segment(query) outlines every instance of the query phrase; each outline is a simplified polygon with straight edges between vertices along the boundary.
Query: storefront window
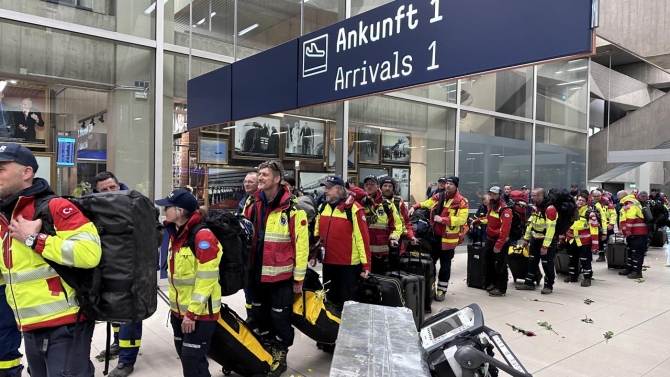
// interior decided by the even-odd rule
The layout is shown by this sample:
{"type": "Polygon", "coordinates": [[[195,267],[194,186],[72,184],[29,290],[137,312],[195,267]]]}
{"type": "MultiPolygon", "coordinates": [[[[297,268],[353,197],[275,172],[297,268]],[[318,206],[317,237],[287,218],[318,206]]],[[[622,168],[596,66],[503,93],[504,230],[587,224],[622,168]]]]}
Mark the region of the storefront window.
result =
{"type": "Polygon", "coordinates": [[[170,0],[165,3],[165,26],[164,33],[165,43],[175,44],[181,46],[189,46],[190,37],[189,33],[192,32],[192,48],[229,56],[234,56],[234,0],[215,0],[193,1],[191,15],[191,7],[188,0],[170,0]]]}
{"type": "Polygon", "coordinates": [[[537,111],[537,120],[568,126],[583,130],[587,130],[587,115],[589,99],[589,94],[587,89],[589,60],[585,58],[571,61],[561,61],[538,66],[537,111]]]}
{"type": "Polygon", "coordinates": [[[237,43],[237,58],[241,59],[279,45],[293,39],[300,37],[301,9],[300,2],[292,0],[274,0],[270,2],[262,2],[255,0],[237,0],[238,13],[237,43]]]}
{"type": "Polygon", "coordinates": [[[461,80],[461,105],[487,110],[528,118],[532,118],[533,68],[529,67],[520,69],[510,70],[476,76],[461,80]]]}
{"type": "Polygon", "coordinates": [[[536,141],[535,184],[544,188],[562,187],[569,188],[571,184],[576,183],[582,188],[586,187],[586,149],[587,135],[543,126],[537,126],[536,133],[536,141]]]}

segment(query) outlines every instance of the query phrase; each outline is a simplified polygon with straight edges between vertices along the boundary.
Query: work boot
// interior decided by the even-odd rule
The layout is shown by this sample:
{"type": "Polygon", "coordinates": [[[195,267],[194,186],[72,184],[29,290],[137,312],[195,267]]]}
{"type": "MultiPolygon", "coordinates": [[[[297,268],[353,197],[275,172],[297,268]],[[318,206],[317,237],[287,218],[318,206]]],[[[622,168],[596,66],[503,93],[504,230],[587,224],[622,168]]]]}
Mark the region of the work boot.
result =
{"type": "Polygon", "coordinates": [[[288,350],[280,347],[279,347],[275,349],[274,348],[272,356],[275,361],[271,367],[270,371],[268,372],[268,376],[273,377],[280,377],[283,373],[287,371],[287,359],[286,361],[288,350]]]}
{"type": "MultiPolygon", "coordinates": [[[[110,354],[109,352],[110,357],[118,356],[119,354],[119,345],[117,344],[112,344],[110,347],[110,354]]],[[[97,357],[98,358],[106,358],[106,351],[104,348],[97,357]]]]}
{"type": "Polygon", "coordinates": [[[323,344],[322,351],[328,353],[334,353],[335,347],[337,345],[333,344],[323,344]]]}
{"type": "Polygon", "coordinates": [[[545,287],[541,290],[541,294],[551,294],[553,291],[553,289],[545,287]]]}
{"type": "Polygon", "coordinates": [[[533,291],[537,288],[533,285],[529,285],[523,284],[519,286],[514,287],[518,290],[528,290],[533,291]]]}
{"type": "Polygon", "coordinates": [[[606,260],[604,255],[600,255],[596,260],[596,262],[605,262],[606,260]]]}
{"type": "Polygon", "coordinates": [[[424,310],[425,313],[432,313],[432,309],[431,306],[426,306],[424,310]]]}
{"type": "Polygon", "coordinates": [[[630,279],[638,279],[643,277],[641,272],[634,271],[634,272],[629,273],[627,277],[630,279]]]}
{"type": "Polygon", "coordinates": [[[581,284],[582,287],[587,287],[591,286],[591,279],[584,279],[581,284]]]}
{"type": "Polygon", "coordinates": [[[564,282],[568,283],[573,282],[578,282],[578,278],[568,277],[564,279],[564,282]]]}
{"type": "Polygon", "coordinates": [[[436,300],[434,301],[441,302],[445,301],[446,297],[446,291],[444,290],[438,289],[437,292],[435,299],[436,300]]]}
{"type": "Polygon", "coordinates": [[[621,271],[617,274],[619,275],[624,276],[631,274],[631,271],[630,271],[626,269],[621,271]]]}
{"type": "Polygon", "coordinates": [[[489,296],[492,297],[504,297],[506,294],[501,291],[496,287],[497,288],[495,288],[489,292],[489,296]]]}
{"type": "Polygon", "coordinates": [[[126,377],[132,373],[134,369],[134,366],[122,363],[119,363],[115,369],[110,372],[108,376],[111,377],[126,377]]]}
{"type": "Polygon", "coordinates": [[[487,288],[486,286],[486,291],[489,292],[493,291],[496,287],[494,284],[489,285],[487,288]]]}

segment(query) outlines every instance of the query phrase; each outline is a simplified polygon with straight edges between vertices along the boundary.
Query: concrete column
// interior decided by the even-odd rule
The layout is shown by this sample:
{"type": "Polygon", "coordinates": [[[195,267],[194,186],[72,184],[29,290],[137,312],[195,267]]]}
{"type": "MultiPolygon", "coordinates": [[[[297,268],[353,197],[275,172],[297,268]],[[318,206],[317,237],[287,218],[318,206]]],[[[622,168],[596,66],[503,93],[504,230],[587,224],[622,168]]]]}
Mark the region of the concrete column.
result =
{"type": "Polygon", "coordinates": [[[650,188],[650,176],[651,172],[650,163],[646,163],[638,167],[638,171],[636,177],[636,187],[641,191],[645,191],[649,192],[650,188]]]}

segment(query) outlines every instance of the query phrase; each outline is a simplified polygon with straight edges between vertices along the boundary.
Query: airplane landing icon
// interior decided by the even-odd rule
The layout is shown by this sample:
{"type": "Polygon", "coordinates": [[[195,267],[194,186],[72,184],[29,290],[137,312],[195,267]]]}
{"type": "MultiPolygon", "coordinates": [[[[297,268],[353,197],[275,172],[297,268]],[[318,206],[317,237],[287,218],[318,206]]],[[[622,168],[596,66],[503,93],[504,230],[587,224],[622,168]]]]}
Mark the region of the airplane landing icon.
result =
{"type": "Polygon", "coordinates": [[[327,70],[328,34],[323,35],[303,42],[303,77],[307,77],[326,72],[327,70]]]}

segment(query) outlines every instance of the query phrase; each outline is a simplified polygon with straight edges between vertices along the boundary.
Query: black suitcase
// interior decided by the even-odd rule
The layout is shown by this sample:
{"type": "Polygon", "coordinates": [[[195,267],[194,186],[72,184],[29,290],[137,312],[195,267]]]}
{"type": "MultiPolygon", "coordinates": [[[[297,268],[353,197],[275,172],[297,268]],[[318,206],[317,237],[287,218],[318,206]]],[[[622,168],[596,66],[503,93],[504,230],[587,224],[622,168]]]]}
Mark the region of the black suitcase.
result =
{"type": "Polygon", "coordinates": [[[371,274],[366,280],[361,278],[359,284],[361,300],[362,303],[394,307],[404,307],[405,305],[403,287],[399,279],[383,275],[371,274]]]}
{"type": "Polygon", "coordinates": [[[654,233],[651,240],[650,246],[655,247],[664,247],[667,241],[667,234],[664,227],[654,232],[654,233]]]}
{"type": "Polygon", "coordinates": [[[483,245],[480,243],[472,243],[467,246],[468,257],[467,262],[467,277],[466,282],[468,287],[482,289],[486,289],[486,267],[484,249],[483,245]]]}
{"type": "Polygon", "coordinates": [[[408,243],[407,246],[407,252],[400,256],[399,263],[399,270],[412,274],[424,276],[426,282],[425,295],[425,309],[429,311],[436,294],[436,269],[432,259],[429,253],[422,253],[421,244],[415,246],[408,243]]]}
{"type": "Polygon", "coordinates": [[[556,273],[563,275],[569,275],[570,271],[569,266],[570,257],[568,251],[568,247],[569,247],[567,243],[562,243],[557,246],[555,260],[554,259],[556,273]]]}
{"type": "Polygon", "coordinates": [[[393,271],[387,273],[387,276],[399,279],[403,287],[405,306],[412,311],[417,330],[421,328],[424,319],[425,297],[425,286],[426,282],[424,276],[412,274],[402,271],[393,271]]]}
{"type": "Polygon", "coordinates": [[[615,234],[615,235],[610,236],[606,251],[606,257],[608,269],[622,269],[626,268],[628,248],[624,238],[615,234]]]}

